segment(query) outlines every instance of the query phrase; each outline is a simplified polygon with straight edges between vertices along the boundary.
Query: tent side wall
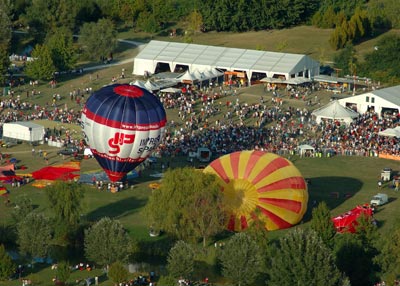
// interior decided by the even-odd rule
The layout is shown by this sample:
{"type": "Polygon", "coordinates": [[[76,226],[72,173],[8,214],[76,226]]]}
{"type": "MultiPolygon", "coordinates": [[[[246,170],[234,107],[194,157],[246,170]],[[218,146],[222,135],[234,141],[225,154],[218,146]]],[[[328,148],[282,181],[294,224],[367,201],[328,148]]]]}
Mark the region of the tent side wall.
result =
{"type": "Polygon", "coordinates": [[[133,74],[136,75],[144,76],[146,72],[151,72],[149,73],[154,74],[156,66],[153,60],[149,60],[145,59],[135,58],[134,63],[133,74]]]}
{"type": "Polygon", "coordinates": [[[31,142],[39,142],[43,141],[44,129],[44,127],[40,127],[40,126],[34,128],[15,123],[5,123],[3,126],[3,138],[13,139],[17,140],[21,140],[31,142]]]}

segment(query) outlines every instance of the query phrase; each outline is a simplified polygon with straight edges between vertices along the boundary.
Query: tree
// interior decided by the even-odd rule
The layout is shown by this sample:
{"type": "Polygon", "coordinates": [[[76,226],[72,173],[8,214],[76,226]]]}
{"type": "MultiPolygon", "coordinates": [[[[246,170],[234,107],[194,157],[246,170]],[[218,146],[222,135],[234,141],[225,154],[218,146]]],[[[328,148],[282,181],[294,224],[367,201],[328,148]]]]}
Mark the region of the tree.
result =
{"type": "Polygon", "coordinates": [[[158,285],[169,286],[176,286],[176,279],[174,277],[167,275],[169,276],[161,276],[158,281],[158,285]]]}
{"type": "Polygon", "coordinates": [[[244,233],[238,233],[231,237],[219,255],[219,259],[221,263],[223,276],[231,280],[234,285],[252,285],[255,280],[260,273],[264,265],[262,251],[257,244],[251,237],[244,233]]]}
{"type": "Polygon", "coordinates": [[[101,19],[96,23],[85,23],[80,30],[79,36],[80,36],[78,41],[82,48],[86,57],[91,60],[97,60],[103,57],[108,57],[115,49],[117,45],[117,33],[115,28],[113,22],[107,19],[101,19]]]}
{"type": "Polygon", "coordinates": [[[350,280],[352,286],[372,285],[374,281],[374,272],[373,255],[366,249],[362,241],[358,239],[356,235],[348,233],[349,234],[343,234],[335,237],[335,246],[334,250],[336,257],[336,263],[340,271],[344,272],[350,280]]]}
{"type": "Polygon", "coordinates": [[[6,251],[4,246],[2,243],[0,246],[0,281],[4,281],[9,279],[15,271],[15,265],[11,258],[6,251]]]}
{"type": "Polygon", "coordinates": [[[10,65],[9,54],[9,50],[12,33],[11,35],[11,21],[7,12],[9,11],[8,7],[5,3],[5,1],[0,1],[0,86],[4,86],[7,72],[10,65]]]}
{"type": "Polygon", "coordinates": [[[72,32],[65,28],[57,28],[51,32],[48,36],[46,40],[46,45],[50,51],[51,55],[55,68],[59,71],[66,71],[71,70],[74,66],[76,59],[75,52],[73,46],[73,37],[72,32]]]}
{"type": "Polygon", "coordinates": [[[194,240],[203,239],[204,246],[209,237],[218,233],[224,228],[224,220],[225,214],[222,205],[222,193],[214,175],[199,172],[192,168],[185,167],[169,170],[165,173],[161,187],[153,192],[145,208],[145,214],[148,218],[151,226],[157,229],[161,229],[183,240],[194,240]]]}
{"type": "Polygon", "coordinates": [[[56,69],[52,60],[50,52],[46,45],[36,45],[32,52],[32,56],[33,60],[27,63],[25,73],[30,77],[34,79],[49,80],[54,77],[54,73],[56,69]]]}
{"type": "Polygon", "coordinates": [[[194,10],[189,16],[188,18],[188,22],[189,24],[188,29],[195,32],[200,31],[203,25],[203,21],[202,16],[198,10],[194,10]]]}
{"type": "Polygon", "coordinates": [[[117,261],[126,261],[128,257],[131,253],[133,248],[132,246],[132,242],[128,234],[119,221],[105,217],[86,230],[85,231],[84,244],[85,254],[86,258],[100,265],[108,265],[117,261]]]}
{"type": "Polygon", "coordinates": [[[49,202],[52,207],[51,208],[55,215],[56,237],[65,239],[69,233],[76,229],[79,223],[81,215],[81,208],[82,200],[84,196],[84,190],[82,185],[74,182],[57,182],[56,184],[49,186],[45,189],[46,195],[49,202]]]}
{"type": "Polygon", "coordinates": [[[33,211],[33,207],[32,200],[25,194],[16,199],[15,206],[12,211],[11,215],[14,220],[17,224],[24,219],[27,215],[33,211]]]}
{"type": "Polygon", "coordinates": [[[157,32],[159,29],[159,23],[155,17],[154,15],[149,12],[145,11],[147,12],[140,13],[138,17],[136,26],[144,32],[153,33],[157,32]]]}
{"type": "Polygon", "coordinates": [[[30,255],[32,257],[46,257],[50,248],[52,237],[52,226],[49,219],[42,214],[30,213],[18,224],[17,235],[17,242],[19,246],[19,249],[22,254],[30,255]]]}
{"type": "Polygon", "coordinates": [[[167,260],[168,264],[167,265],[167,269],[170,275],[175,278],[184,277],[185,279],[190,278],[194,270],[194,251],[190,245],[183,241],[178,241],[171,249],[168,256],[167,260]]]}
{"type": "Polygon", "coordinates": [[[360,69],[364,76],[368,76],[378,81],[379,80],[385,82],[400,82],[400,69],[397,67],[400,66],[400,59],[395,52],[399,50],[400,44],[400,37],[395,35],[390,35],[382,37],[378,42],[375,49],[369,53],[365,57],[365,61],[360,69]]]}
{"type": "Polygon", "coordinates": [[[0,86],[4,86],[5,84],[6,75],[8,71],[9,65],[10,67],[10,62],[9,58],[8,49],[6,46],[2,45],[0,45],[0,86]]]}
{"type": "Polygon", "coordinates": [[[335,67],[341,70],[343,74],[353,74],[353,70],[350,69],[357,65],[357,63],[356,52],[353,46],[354,45],[349,44],[347,45],[346,45],[344,49],[343,49],[334,57],[335,67]]]}
{"type": "Polygon", "coordinates": [[[110,265],[108,273],[108,277],[117,285],[120,285],[120,283],[127,281],[128,277],[128,272],[127,270],[121,262],[117,261],[110,265]]]}
{"type": "Polygon", "coordinates": [[[400,262],[400,230],[398,227],[398,222],[394,228],[393,226],[390,237],[382,236],[380,245],[382,245],[380,253],[376,258],[376,261],[379,265],[382,270],[381,272],[382,276],[382,280],[389,282],[388,285],[391,285],[396,280],[400,278],[398,271],[398,266],[400,262]]]}
{"type": "Polygon", "coordinates": [[[345,280],[335,264],[335,260],[330,249],[324,244],[322,240],[315,231],[311,230],[296,228],[280,239],[271,258],[271,266],[268,272],[269,276],[268,285],[275,286],[283,286],[302,285],[319,286],[317,285],[334,286],[343,285],[345,280]]]}
{"type": "Polygon", "coordinates": [[[332,239],[336,233],[334,225],[331,219],[331,214],[329,208],[325,202],[320,202],[317,207],[312,210],[311,228],[319,235],[322,240],[327,246],[331,245],[332,239]]]}
{"type": "Polygon", "coordinates": [[[9,16],[9,7],[7,6],[5,1],[0,1],[0,46],[8,47],[10,43],[12,35],[12,31],[11,20],[9,16]]]}
{"type": "Polygon", "coordinates": [[[71,268],[68,262],[64,261],[58,263],[56,272],[57,282],[62,284],[64,285],[67,281],[69,278],[71,274],[71,268]]]}

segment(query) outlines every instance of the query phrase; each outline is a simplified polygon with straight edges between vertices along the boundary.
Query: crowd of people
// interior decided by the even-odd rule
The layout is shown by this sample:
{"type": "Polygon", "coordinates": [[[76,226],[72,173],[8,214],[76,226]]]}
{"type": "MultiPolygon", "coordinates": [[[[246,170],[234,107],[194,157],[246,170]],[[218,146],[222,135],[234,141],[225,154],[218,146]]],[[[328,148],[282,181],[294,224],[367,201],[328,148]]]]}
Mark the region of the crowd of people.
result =
{"type": "MultiPolygon", "coordinates": [[[[299,87],[291,86],[280,91],[275,87],[269,87],[266,95],[260,97],[258,103],[249,103],[240,99],[231,87],[219,85],[215,81],[214,84],[194,87],[189,85],[182,87],[183,92],[157,94],[166,109],[173,109],[177,111],[180,123],[170,120],[164,140],[156,152],[161,156],[178,155],[186,155],[200,147],[207,147],[218,155],[246,149],[257,149],[282,154],[296,154],[299,144],[307,144],[315,147],[315,154],[377,156],[382,153],[400,156],[400,144],[398,138],[378,136],[379,131],[398,125],[399,115],[381,118],[375,112],[366,112],[348,126],[340,122],[327,120],[317,124],[311,116],[312,103],[319,104],[318,96],[314,95],[314,86],[299,87]],[[289,106],[290,98],[305,102],[302,108],[289,106]]],[[[49,101],[43,106],[33,103],[32,99],[41,92],[34,88],[31,97],[28,91],[26,100],[14,95],[0,100],[0,122],[25,121],[43,119],[65,123],[80,124],[81,111],[86,99],[93,92],[91,87],[71,90],[64,98],[70,98],[72,108],[68,108],[68,101],[61,102],[62,96],[53,94],[53,101],[49,101]]],[[[44,140],[61,141],[65,144],[78,144],[66,130],[58,129],[46,131],[44,140]]]]}
{"type": "MultiPolygon", "coordinates": [[[[189,92],[185,94],[161,94],[160,96],[167,109],[177,108],[181,122],[180,127],[174,122],[170,122],[164,141],[159,148],[160,155],[186,155],[190,152],[194,152],[199,147],[207,147],[218,155],[246,149],[258,149],[281,154],[296,154],[299,144],[307,144],[315,147],[315,154],[336,155],[378,156],[383,153],[400,156],[400,141],[394,137],[379,136],[378,132],[388,128],[392,128],[399,124],[399,115],[380,117],[376,112],[367,112],[363,114],[349,125],[339,121],[325,120],[318,124],[313,120],[309,109],[311,94],[310,89],[304,89],[302,93],[308,95],[301,100],[306,102],[304,108],[294,108],[290,106],[284,106],[273,96],[270,102],[262,96],[259,103],[250,104],[246,102],[241,102],[237,96],[222,97],[220,93],[204,94],[200,92],[189,92]],[[211,122],[210,118],[217,114],[222,118],[211,122]]],[[[292,88],[290,92],[295,93],[292,88]]]]}

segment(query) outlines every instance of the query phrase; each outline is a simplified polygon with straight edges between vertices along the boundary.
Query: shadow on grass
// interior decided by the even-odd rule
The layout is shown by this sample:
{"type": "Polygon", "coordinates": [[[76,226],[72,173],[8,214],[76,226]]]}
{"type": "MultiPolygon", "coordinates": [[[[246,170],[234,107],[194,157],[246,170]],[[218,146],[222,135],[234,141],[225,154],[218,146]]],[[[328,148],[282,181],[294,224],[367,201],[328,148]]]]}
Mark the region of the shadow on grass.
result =
{"type": "Polygon", "coordinates": [[[100,219],[103,217],[109,217],[113,219],[119,219],[124,217],[133,213],[138,209],[144,206],[147,200],[139,200],[135,198],[130,197],[130,198],[123,199],[116,202],[105,205],[94,210],[87,214],[87,219],[90,221],[95,221],[100,219]]]}
{"type": "Polygon", "coordinates": [[[319,202],[325,201],[329,209],[333,209],[337,207],[349,198],[353,196],[362,188],[363,184],[360,180],[348,177],[317,177],[315,178],[308,178],[308,190],[309,196],[308,209],[304,217],[305,222],[310,220],[313,207],[317,206],[319,202]]]}

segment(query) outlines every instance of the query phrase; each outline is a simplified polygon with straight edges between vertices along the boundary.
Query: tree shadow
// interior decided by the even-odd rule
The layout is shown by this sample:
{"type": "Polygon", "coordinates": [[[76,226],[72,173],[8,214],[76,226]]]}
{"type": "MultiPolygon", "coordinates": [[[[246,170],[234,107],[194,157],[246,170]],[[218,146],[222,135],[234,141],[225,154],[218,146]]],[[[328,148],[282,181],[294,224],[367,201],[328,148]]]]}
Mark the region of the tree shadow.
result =
{"type": "Polygon", "coordinates": [[[312,209],[317,206],[320,201],[325,201],[329,209],[333,209],[337,207],[361,190],[363,182],[357,179],[348,177],[318,177],[314,178],[307,178],[306,180],[308,183],[308,190],[309,198],[307,211],[303,218],[304,222],[311,220],[312,209]]]}
{"type": "Polygon", "coordinates": [[[119,219],[129,215],[135,212],[146,204],[147,200],[139,200],[133,197],[129,198],[123,199],[113,203],[102,206],[92,211],[87,214],[87,219],[90,221],[96,221],[104,217],[109,217],[113,219],[119,219]]]}

